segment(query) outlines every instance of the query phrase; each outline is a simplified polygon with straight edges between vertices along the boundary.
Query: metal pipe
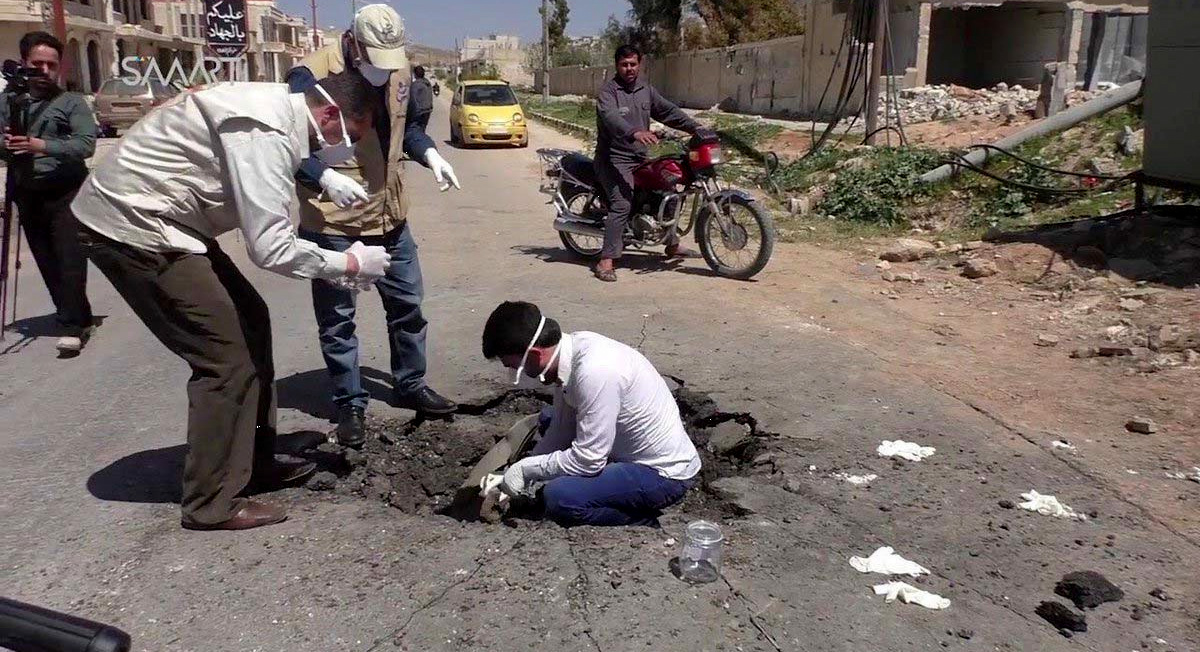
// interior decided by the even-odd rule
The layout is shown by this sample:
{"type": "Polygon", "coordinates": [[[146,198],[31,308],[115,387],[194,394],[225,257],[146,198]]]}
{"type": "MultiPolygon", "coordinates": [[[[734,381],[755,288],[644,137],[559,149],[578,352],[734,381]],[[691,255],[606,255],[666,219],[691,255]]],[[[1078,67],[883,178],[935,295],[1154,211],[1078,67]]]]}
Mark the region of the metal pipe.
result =
{"type": "MultiPolygon", "coordinates": [[[[1142,88],[1142,80],[1137,80],[1059,113],[1036,122],[1028,127],[994,143],[997,148],[1009,150],[1031,139],[1067,129],[1083,121],[1129,103],[1140,95],[1142,88]]],[[[944,180],[955,174],[961,166],[952,163],[948,163],[926,173],[919,178],[920,183],[933,183],[944,180]]],[[[971,151],[963,157],[968,162],[977,166],[982,165],[989,157],[991,150],[979,148],[971,151]]]]}
{"type": "Polygon", "coordinates": [[[578,235],[598,237],[603,237],[604,233],[602,229],[598,227],[568,219],[560,218],[555,218],[553,225],[555,230],[578,235]]]}

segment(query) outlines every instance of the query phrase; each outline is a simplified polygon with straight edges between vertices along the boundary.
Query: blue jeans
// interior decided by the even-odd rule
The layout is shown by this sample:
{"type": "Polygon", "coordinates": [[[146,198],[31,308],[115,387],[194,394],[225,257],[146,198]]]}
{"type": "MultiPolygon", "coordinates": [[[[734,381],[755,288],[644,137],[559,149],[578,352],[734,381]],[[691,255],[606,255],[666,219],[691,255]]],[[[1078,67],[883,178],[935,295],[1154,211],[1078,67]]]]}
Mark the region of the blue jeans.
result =
{"type": "MultiPolygon", "coordinates": [[[[420,309],[423,293],[423,283],[416,244],[406,224],[382,236],[356,237],[301,231],[299,236],[326,249],[344,252],[357,239],[368,245],[384,246],[391,255],[391,263],[385,276],[374,284],[385,308],[390,350],[390,363],[395,391],[402,396],[424,388],[426,368],[425,349],[427,326],[420,309]]],[[[333,386],[333,402],[339,407],[349,405],[365,408],[370,394],[363,389],[358,360],[358,339],[355,331],[356,293],[324,280],[313,280],[312,297],[318,328],[320,345],[333,386]]]]}
{"type": "Polygon", "coordinates": [[[616,526],[621,525],[655,525],[662,510],[681,501],[693,482],[667,479],[650,467],[635,463],[609,463],[597,476],[563,476],[547,482],[543,489],[546,516],[563,526],[582,525],[616,526]]]}

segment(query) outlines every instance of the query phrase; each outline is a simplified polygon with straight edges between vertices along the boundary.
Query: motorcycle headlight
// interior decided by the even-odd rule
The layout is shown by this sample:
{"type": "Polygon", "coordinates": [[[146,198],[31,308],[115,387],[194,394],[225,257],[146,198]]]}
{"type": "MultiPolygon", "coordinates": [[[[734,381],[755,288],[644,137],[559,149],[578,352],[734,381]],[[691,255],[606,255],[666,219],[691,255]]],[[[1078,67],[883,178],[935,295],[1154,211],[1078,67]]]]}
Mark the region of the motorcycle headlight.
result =
{"type": "Polygon", "coordinates": [[[472,123],[478,123],[480,122],[480,118],[475,114],[469,114],[468,117],[468,121],[472,123]]]}

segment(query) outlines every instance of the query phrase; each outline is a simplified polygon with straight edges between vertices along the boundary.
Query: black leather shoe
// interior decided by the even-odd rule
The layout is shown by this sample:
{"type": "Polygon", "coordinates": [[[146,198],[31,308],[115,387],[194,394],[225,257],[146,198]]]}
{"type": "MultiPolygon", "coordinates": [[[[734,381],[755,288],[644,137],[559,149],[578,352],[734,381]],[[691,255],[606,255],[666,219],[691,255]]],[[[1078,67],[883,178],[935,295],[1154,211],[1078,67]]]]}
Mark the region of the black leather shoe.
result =
{"type": "Polygon", "coordinates": [[[366,441],[364,417],[364,408],[352,405],[345,405],[338,408],[338,424],[336,430],[337,441],[340,445],[357,449],[362,447],[366,441]]]}
{"type": "Polygon", "coordinates": [[[453,413],[457,408],[456,403],[440,395],[428,387],[424,387],[417,391],[407,394],[394,394],[394,407],[413,410],[419,413],[435,415],[441,415],[453,413]]]}

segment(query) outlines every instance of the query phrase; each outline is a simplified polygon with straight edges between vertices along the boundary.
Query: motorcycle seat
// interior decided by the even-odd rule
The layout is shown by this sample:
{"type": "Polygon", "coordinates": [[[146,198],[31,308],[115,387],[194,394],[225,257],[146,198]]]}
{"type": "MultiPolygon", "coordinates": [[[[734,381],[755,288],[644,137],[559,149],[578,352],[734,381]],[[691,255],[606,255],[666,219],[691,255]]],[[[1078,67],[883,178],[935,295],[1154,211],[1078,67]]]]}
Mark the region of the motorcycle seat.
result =
{"type": "Polygon", "coordinates": [[[581,153],[572,153],[563,157],[561,161],[561,169],[580,183],[584,184],[589,187],[594,187],[596,183],[596,177],[593,159],[581,153]]]}

